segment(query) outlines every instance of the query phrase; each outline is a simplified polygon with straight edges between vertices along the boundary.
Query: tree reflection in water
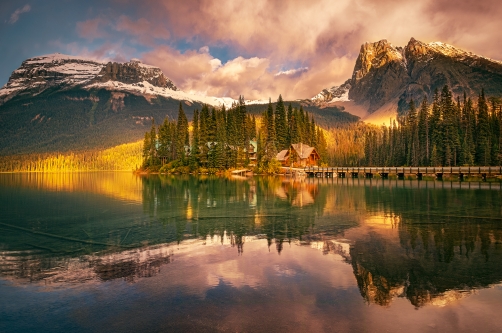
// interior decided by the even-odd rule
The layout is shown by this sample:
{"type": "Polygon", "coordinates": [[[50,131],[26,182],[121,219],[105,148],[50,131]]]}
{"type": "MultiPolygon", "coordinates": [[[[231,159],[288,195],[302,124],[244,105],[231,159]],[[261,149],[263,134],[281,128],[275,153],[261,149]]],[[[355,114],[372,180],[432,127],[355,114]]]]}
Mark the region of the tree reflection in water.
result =
{"type": "MultiPolygon", "coordinates": [[[[184,245],[189,252],[192,242],[216,241],[235,247],[239,255],[245,254],[246,242],[255,239],[266,239],[270,250],[283,254],[289,244],[317,246],[324,254],[338,255],[351,266],[361,294],[368,303],[388,306],[394,297],[406,297],[416,308],[429,303],[444,304],[467,295],[476,288],[485,288],[502,281],[502,191],[495,185],[478,185],[479,189],[459,188],[461,183],[413,182],[387,180],[311,179],[299,181],[278,177],[256,177],[244,179],[178,176],[147,176],[141,178],[140,187],[142,211],[125,223],[121,218],[99,219],[86,218],[73,223],[56,224],[42,218],[37,221],[36,228],[52,234],[65,234],[67,239],[88,236],[92,244],[73,244],[69,251],[69,242],[52,237],[40,245],[40,236],[3,226],[7,231],[0,236],[2,246],[0,274],[11,279],[56,283],[65,282],[107,281],[120,278],[131,282],[158,274],[163,266],[171,262],[174,247],[184,245]]],[[[37,203],[38,188],[18,195],[37,203]]],[[[34,228],[32,220],[27,219],[22,228],[34,228]]],[[[109,209],[114,209],[108,201],[102,205],[109,209]]],[[[8,204],[17,205],[15,197],[8,204]]]]}

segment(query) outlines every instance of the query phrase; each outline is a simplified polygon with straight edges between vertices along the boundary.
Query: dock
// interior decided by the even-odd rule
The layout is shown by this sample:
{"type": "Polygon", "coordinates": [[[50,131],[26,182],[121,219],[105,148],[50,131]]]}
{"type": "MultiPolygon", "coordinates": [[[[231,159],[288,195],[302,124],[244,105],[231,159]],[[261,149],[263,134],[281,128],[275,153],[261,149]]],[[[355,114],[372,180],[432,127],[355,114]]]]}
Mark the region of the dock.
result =
{"type": "Polygon", "coordinates": [[[405,176],[413,176],[420,180],[425,176],[434,176],[437,180],[442,180],[444,175],[456,176],[461,182],[465,177],[478,176],[484,181],[489,177],[502,176],[502,166],[473,166],[451,167],[319,167],[309,166],[303,168],[283,167],[282,169],[288,174],[299,174],[304,173],[307,177],[326,178],[331,178],[335,177],[340,178],[357,178],[362,177],[371,179],[376,173],[383,179],[388,179],[390,174],[395,176],[399,179],[405,179],[405,176]]]}

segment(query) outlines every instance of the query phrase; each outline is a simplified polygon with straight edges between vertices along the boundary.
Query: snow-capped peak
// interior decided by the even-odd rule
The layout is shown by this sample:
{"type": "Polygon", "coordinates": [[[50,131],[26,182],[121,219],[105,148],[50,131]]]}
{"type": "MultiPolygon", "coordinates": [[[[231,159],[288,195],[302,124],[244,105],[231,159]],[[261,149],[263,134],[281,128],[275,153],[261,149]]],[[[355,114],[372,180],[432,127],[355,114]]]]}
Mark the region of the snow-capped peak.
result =
{"type": "MultiPolygon", "coordinates": [[[[160,68],[142,63],[140,59],[134,58],[125,63],[115,63],[98,61],[75,56],[54,53],[35,57],[25,60],[19,68],[13,72],[7,84],[0,89],[0,104],[6,101],[23,91],[29,91],[36,95],[49,87],[58,86],[63,89],[78,86],[83,89],[100,88],[118,91],[123,91],[141,95],[154,95],[189,101],[195,101],[216,106],[223,106],[229,107],[238,100],[227,97],[220,98],[188,93],[179,90],[170,79],[165,76],[160,68]]],[[[254,104],[268,103],[268,101],[245,101],[254,104]]]]}
{"type": "Polygon", "coordinates": [[[336,102],[344,102],[349,101],[349,91],[351,87],[349,80],[339,86],[334,86],[328,89],[324,89],[318,94],[310,99],[316,104],[328,104],[336,102]]]}

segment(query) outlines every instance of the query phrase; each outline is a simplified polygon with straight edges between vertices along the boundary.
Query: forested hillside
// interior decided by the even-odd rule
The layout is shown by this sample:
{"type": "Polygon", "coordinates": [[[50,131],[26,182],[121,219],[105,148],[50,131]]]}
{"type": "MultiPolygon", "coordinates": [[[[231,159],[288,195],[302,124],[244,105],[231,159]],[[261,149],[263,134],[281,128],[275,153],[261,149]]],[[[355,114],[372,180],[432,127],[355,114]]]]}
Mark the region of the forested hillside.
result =
{"type": "MultiPolygon", "coordinates": [[[[0,106],[0,155],[80,151],[87,150],[104,149],[142,139],[145,131],[150,127],[152,118],[160,123],[166,116],[171,118],[176,117],[179,101],[163,97],[153,97],[149,100],[142,96],[137,96],[133,94],[114,92],[102,89],[89,91],[81,89],[76,89],[61,91],[55,88],[35,96],[25,95],[20,95],[0,106]]],[[[188,113],[191,117],[195,108],[201,109],[201,104],[187,102],[183,102],[188,113]]]]}
{"type": "Polygon", "coordinates": [[[466,97],[454,99],[448,86],[444,86],[441,92],[436,91],[431,106],[425,98],[417,108],[414,100],[410,101],[407,113],[391,126],[373,130],[367,133],[365,143],[365,157],[360,163],[370,166],[425,166],[502,165],[502,105],[500,99],[493,97],[487,99],[482,89],[476,102],[466,97]]]}
{"type": "Polygon", "coordinates": [[[139,141],[134,143],[125,144],[104,150],[99,150],[71,153],[53,153],[0,156],[0,172],[71,172],[94,171],[133,171],[139,168],[142,163],[142,154],[143,142],[139,141]]]}

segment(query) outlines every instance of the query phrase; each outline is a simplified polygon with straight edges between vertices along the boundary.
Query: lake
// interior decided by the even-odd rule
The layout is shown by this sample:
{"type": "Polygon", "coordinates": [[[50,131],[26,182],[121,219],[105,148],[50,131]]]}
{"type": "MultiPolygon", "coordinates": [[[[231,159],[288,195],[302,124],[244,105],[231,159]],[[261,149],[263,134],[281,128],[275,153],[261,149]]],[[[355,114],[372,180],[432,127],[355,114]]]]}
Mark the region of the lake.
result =
{"type": "Polygon", "coordinates": [[[302,332],[310,331],[363,332],[502,332],[502,282],[502,183],[364,179],[313,179],[295,180],[280,177],[222,178],[203,176],[137,176],[130,173],[97,173],[33,174],[0,174],[0,332],[148,332],[167,331],[242,332],[273,331],[302,332]]]}

